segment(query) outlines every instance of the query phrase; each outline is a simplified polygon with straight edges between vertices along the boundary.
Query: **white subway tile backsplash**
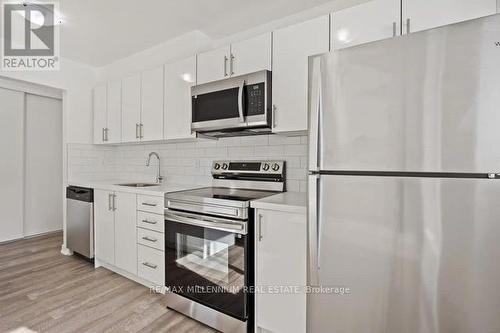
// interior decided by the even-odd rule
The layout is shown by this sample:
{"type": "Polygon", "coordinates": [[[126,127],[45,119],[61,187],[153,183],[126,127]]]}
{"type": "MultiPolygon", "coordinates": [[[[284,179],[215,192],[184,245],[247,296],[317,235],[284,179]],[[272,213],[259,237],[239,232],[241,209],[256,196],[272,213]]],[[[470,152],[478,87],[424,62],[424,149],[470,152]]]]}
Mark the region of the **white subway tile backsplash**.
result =
{"type": "Polygon", "coordinates": [[[192,142],[153,144],[135,144],[115,146],[105,146],[74,144],[68,144],[68,180],[97,180],[114,179],[150,181],[154,181],[157,170],[157,160],[153,159],[150,167],[144,166],[149,152],[156,151],[161,155],[162,171],[167,183],[172,183],[205,186],[209,186],[212,180],[210,172],[213,160],[226,159],[253,160],[263,159],[278,160],[285,160],[287,167],[287,190],[306,192],[307,188],[307,136],[288,137],[272,135],[225,138],[217,140],[199,140],[192,142]]]}

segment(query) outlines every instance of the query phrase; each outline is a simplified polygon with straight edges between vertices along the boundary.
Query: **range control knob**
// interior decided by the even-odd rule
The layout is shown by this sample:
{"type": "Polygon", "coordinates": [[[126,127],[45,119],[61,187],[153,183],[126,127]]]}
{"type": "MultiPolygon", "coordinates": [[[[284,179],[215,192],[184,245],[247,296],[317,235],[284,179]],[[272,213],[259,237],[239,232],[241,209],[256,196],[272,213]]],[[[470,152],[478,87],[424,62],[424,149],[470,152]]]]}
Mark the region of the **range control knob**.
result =
{"type": "Polygon", "coordinates": [[[228,164],[224,163],[223,162],[222,168],[223,170],[227,170],[228,168],[228,164]]]}
{"type": "Polygon", "coordinates": [[[268,171],[270,167],[271,166],[267,163],[265,163],[262,168],[264,171],[268,171]]]}
{"type": "Polygon", "coordinates": [[[274,163],[272,167],[273,172],[274,171],[278,171],[280,167],[280,165],[276,163],[274,163]]]}
{"type": "Polygon", "coordinates": [[[220,168],[220,164],[219,163],[215,163],[214,165],[214,169],[217,170],[221,169],[220,168]]]}

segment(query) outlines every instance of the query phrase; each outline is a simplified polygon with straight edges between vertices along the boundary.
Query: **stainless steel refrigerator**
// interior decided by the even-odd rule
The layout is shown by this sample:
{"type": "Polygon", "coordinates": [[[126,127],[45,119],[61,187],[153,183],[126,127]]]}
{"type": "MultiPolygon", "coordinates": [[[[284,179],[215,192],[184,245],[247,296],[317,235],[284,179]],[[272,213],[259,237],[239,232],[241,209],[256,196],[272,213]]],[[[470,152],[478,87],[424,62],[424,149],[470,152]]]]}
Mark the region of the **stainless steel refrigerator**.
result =
{"type": "Polygon", "coordinates": [[[311,121],[310,136],[309,216],[309,283],[313,286],[324,286],[324,291],[314,290],[308,295],[308,333],[500,333],[500,15],[485,18],[333,52],[311,59],[309,92],[311,121]]]}

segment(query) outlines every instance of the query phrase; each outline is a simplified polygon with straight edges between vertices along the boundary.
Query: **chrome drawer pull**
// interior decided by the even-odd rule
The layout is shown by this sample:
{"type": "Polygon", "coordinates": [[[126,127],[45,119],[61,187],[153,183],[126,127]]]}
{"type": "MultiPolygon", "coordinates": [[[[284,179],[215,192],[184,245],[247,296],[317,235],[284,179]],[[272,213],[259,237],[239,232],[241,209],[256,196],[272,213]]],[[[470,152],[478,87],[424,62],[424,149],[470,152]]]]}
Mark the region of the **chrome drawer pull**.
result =
{"type": "Polygon", "coordinates": [[[150,268],[155,269],[159,266],[152,264],[151,264],[147,262],[143,262],[142,265],[143,265],[150,268]]]}
{"type": "Polygon", "coordinates": [[[152,242],[156,242],[158,240],[154,238],[152,238],[145,236],[146,237],[142,237],[142,239],[148,241],[152,242]]]}
{"type": "Polygon", "coordinates": [[[157,224],[157,221],[154,221],[142,220],[143,223],[154,224],[152,225],[157,224]]]}
{"type": "Polygon", "coordinates": [[[156,207],[158,205],[156,204],[146,203],[142,203],[143,207],[144,206],[156,207]]]}

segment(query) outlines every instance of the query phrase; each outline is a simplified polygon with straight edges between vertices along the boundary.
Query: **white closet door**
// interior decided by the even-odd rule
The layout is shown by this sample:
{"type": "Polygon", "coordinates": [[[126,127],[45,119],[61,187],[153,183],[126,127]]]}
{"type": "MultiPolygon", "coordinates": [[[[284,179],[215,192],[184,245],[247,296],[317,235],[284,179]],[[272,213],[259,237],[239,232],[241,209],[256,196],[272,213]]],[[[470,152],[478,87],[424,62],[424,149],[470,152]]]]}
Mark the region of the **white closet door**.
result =
{"type": "Polygon", "coordinates": [[[62,148],[62,102],[56,99],[26,94],[26,117],[25,188],[25,208],[24,235],[29,236],[59,230],[63,228],[63,213],[62,148]]]}
{"type": "Polygon", "coordinates": [[[0,210],[2,214],[0,221],[0,242],[21,238],[23,237],[23,153],[24,95],[23,93],[0,88],[0,152],[2,159],[0,166],[0,210]]]}

